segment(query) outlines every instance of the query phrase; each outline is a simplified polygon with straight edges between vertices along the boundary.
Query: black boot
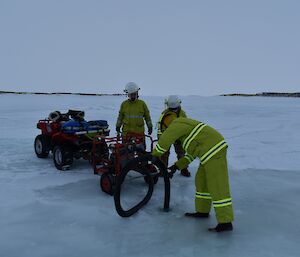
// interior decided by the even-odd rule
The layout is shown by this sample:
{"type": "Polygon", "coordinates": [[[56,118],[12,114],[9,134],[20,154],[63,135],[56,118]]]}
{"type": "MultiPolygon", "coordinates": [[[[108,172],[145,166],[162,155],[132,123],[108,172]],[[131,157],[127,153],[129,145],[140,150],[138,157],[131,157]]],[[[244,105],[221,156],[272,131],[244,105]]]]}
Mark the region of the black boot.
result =
{"type": "Polygon", "coordinates": [[[186,177],[190,177],[191,176],[190,172],[186,169],[182,169],[184,170],[181,170],[181,175],[186,177]]]}
{"type": "Polygon", "coordinates": [[[231,222],[227,223],[220,223],[214,228],[209,228],[208,230],[212,232],[216,232],[231,231],[233,230],[233,227],[231,222]]]}
{"type": "Polygon", "coordinates": [[[207,218],[209,217],[209,213],[206,213],[196,212],[194,213],[185,213],[186,218],[187,217],[202,218],[207,218]]]}

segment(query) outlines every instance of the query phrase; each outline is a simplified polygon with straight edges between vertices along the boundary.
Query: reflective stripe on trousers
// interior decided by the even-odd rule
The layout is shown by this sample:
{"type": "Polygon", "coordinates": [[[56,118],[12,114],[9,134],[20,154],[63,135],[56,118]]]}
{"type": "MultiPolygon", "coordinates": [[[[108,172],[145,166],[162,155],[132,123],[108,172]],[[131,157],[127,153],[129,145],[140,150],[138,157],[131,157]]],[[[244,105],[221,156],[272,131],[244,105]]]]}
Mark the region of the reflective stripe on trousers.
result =
{"type": "Polygon", "coordinates": [[[196,192],[195,195],[196,198],[206,199],[211,200],[212,198],[210,195],[210,193],[204,192],[196,192]]]}
{"type": "Polygon", "coordinates": [[[230,198],[225,198],[227,199],[223,199],[215,201],[212,202],[215,209],[216,208],[223,207],[227,206],[232,205],[232,199],[230,198]]]}

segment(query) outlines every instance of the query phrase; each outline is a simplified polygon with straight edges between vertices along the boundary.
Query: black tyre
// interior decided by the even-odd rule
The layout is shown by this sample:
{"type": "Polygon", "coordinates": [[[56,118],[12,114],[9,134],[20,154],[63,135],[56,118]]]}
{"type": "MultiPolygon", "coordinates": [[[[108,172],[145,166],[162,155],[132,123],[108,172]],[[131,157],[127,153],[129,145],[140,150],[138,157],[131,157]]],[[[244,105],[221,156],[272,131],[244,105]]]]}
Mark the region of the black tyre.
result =
{"type": "Polygon", "coordinates": [[[100,187],[102,191],[110,195],[114,195],[115,190],[116,186],[116,182],[115,175],[107,172],[102,174],[100,180],[100,187]]]}
{"type": "Polygon", "coordinates": [[[73,153],[70,147],[56,145],[53,150],[53,159],[55,166],[58,170],[65,170],[70,169],[71,166],[73,162],[73,153]]]}
{"type": "Polygon", "coordinates": [[[50,146],[51,142],[49,137],[41,134],[41,135],[36,136],[34,143],[34,146],[35,152],[38,158],[44,158],[48,157],[50,149],[50,146]]]}

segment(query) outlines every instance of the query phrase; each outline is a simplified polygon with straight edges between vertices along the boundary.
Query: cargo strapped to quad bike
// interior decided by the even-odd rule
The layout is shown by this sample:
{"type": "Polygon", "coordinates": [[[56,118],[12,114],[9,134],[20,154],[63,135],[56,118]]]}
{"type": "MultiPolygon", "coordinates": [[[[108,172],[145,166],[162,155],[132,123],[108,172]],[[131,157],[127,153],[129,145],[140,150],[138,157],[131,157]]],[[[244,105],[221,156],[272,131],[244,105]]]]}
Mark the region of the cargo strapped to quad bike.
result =
{"type": "Polygon", "coordinates": [[[68,134],[73,134],[78,135],[85,134],[94,133],[105,132],[103,133],[109,132],[108,128],[108,124],[106,120],[95,120],[87,122],[88,121],[79,121],[71,120],[62,124],[62,132],[68,134]]]}
{"type": "Polygon", "coordinates": [[[62,113],[59,111],[50,112],[48,119],[39,120],[36,127],[41,130],[41,134],[37,135],[34,141],[34,146],[35,152],[38,158],[47,158],[50,152],[52,152],[53,160],[55,167],[59,170],[65,170],[70,169],[74,159],[78,159],[82,158],[91,162],[93,141],[94,136],[98,135],[109,136],[109,132],[110,132],[108,124],[106,120],[100,120],[84,121],[84,111],[70,110],[66,113],[62,113]]]}

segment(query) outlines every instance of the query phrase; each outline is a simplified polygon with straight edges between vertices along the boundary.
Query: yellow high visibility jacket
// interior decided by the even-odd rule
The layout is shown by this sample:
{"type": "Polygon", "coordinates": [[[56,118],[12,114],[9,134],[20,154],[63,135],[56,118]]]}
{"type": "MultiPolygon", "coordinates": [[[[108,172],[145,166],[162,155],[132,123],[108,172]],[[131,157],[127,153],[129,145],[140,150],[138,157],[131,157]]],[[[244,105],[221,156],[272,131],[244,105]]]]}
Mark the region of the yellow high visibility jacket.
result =
{"type": "Polygon", "coordinates": [[[144,133],[144,119],[146,123],[148,128],[148,129],[152,128],[152,123],[149,110],[145,102],[139,99],[134,100],[136,101],[125,100],[121,105],[117,121],[116,126],[122,128],[123,133],[129,133],[127,132],[136,133],[144,133]]]}
{"type": "MultiPolygon", "coordinates": [[[[166,114],[171,113],[169,112],[174,112],[174,111],[167,109],[165,110],[164,110],[161,114],[157,123],[157,137],[159,138],[163,132],[164,132],[165,128],[164,129],[162,125],[162,121],[166,114]]],[[[177,117],[187,117],[185,111],[184,112],[181,108],[179,111],[180,112],[175,113],[177,114],[177,117]]]]}
{"type": "Polygon", "coordinates": [[[180,169],[186,168],[195,158],[199,158],[202,165],[204,165],[212,157],[221,150],[226,147],[228,147],[227,143],[224,141],[224,137],[217,131],[213,128],[201,122],[192,119],[180,117],[174,120],[170,125],[163,133],[160,137],[158,142],[155,147],[152,153],[155,156],[159,157],[163,155],[170,147],[175,141],[179,141],[186,152],[185,156],[181,158],[176,162],[176,166],[180,169]]]}

